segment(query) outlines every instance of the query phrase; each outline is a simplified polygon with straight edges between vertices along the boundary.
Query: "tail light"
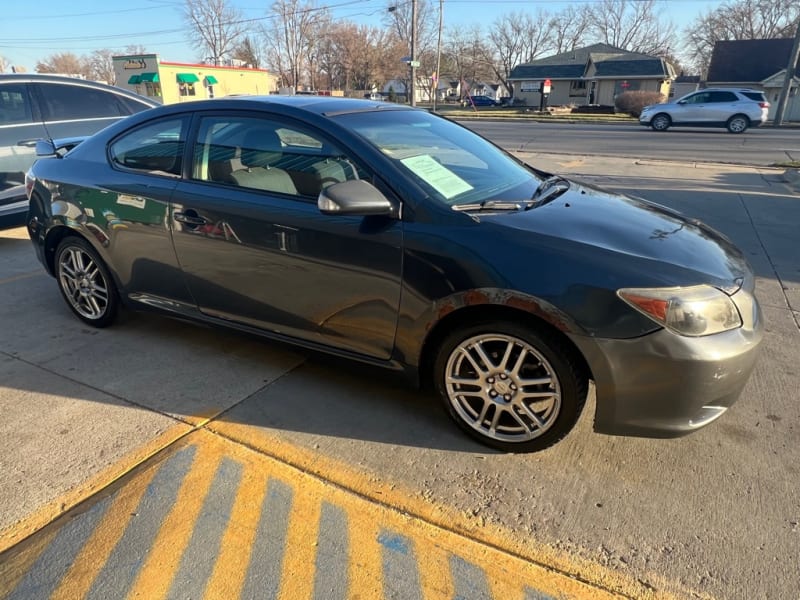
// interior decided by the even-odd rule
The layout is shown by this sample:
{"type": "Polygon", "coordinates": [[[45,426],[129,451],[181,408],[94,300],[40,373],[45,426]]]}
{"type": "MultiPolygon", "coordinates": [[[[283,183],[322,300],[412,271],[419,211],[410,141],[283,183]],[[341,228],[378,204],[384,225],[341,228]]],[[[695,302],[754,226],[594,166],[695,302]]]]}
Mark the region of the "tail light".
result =
{"type": "Polygon", "coordinates": [[[770,107],[770,103],[768,102],[759,102],[760,109],[761,108],[768,108],[770,107]]]}

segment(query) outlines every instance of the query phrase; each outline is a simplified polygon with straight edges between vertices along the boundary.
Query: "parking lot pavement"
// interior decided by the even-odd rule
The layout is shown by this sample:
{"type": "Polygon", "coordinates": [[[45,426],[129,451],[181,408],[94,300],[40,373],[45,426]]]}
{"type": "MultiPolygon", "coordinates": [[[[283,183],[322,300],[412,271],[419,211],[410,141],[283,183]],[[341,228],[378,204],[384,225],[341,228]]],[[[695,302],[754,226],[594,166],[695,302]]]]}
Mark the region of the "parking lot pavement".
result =
{"type": "MultiPolygon", "coordinates": [[[[46,542],[14,544],[165,447],[186,447],[198,432],[226,440],[219,452],[237,462],[244,447],[330,485],[324,489],[341,490],[419,519],[426,524],[625,597],[785,598],[800,588],[795,559],[800,518],[800,451],[797,440],[800,345],[800,251],[796,243],[800,197],[770,169],[570,156],[528,155],[537,166],[673,206],[720,229],[745,251],[757,273],[757,292],[767,321],[764,352],[740,402],[712,426],[677,440],[650,440],[592,435],[592,397],[574,432],[546,452],[523,457],[493,453],[459,435],[430,397],[402,387],[389,374],[295,351],[280,345],[149,315],[130,315],[110,330],[90,330],[74,319],[59,296],[54,282],[42,273],[23,230],[0,231],[0,371],[0,548],[28,549],[29,567],[46,542]]],[[[489,563],[441,547],[480,568],[489,577],[489,563]]],[[[65,520],[35,538],[52,540],[65,520]]],[[[411,540],[405,525],[388,530],[411,540]]],[[[159,457],[136,473],[155,471],[159,457]]],[[[107,493],[123,493],[127,478],[107,493]]],[[[217,466],[205,470],[209,482],[217,466]]]]}
{"type": "Polygon", "coordinates": [[[7,600],[29,600],[33,598],[313,598],[329,600],[337,598],[424,598],[605,600],[622,596],[558,573],[348,491],[206,431],[196,431],[72,514],[68,514],[4,557],[0,566],[0,595],[7,600]]]}

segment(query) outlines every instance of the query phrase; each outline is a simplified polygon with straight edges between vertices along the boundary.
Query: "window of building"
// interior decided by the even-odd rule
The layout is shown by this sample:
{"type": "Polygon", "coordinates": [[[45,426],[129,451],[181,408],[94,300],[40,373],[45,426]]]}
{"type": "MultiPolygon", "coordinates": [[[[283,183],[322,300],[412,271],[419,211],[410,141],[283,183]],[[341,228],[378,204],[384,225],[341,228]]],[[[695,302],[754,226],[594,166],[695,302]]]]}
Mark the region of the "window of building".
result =
{"type": "Polygon", "coordinates": [[[154,97],[161,97],[162,93],[161,91],[161,87],[159,82],[155,82],[145,81],[145,91],[147,96],[154,97]]]}
{"type": "Polygon", "coordinates": [[[195,88],[193,83],[179,83],[179,95],[184,97],[189,96],[195,96],[196,94],[195,88]]]}
{"type": "Polygon", "coordinates": [[[111,162],[117,166],[138,171],[144,171],[158,175],[179,176],[181,172],[182,157],[185,141],[185,134],[188,118],[167,119],[146,125],[125,134],[112,143],[109,150],[111,162]]]}

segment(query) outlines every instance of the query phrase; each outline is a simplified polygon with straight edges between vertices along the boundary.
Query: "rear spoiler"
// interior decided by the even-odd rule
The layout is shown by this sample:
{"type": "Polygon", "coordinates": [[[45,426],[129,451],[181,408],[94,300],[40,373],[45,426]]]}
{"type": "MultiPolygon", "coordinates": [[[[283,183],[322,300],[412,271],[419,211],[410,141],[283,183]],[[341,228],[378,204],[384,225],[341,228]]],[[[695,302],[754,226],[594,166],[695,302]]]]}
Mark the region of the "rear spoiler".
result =
{"type": "Polygon", "coordinates": [[[37,140],[35,148],[37,157],[43,157],[54,156],[60,158],[90,136],[75,137],[56,139],[52,140],[48,139],[41,139],[37,140]]]}

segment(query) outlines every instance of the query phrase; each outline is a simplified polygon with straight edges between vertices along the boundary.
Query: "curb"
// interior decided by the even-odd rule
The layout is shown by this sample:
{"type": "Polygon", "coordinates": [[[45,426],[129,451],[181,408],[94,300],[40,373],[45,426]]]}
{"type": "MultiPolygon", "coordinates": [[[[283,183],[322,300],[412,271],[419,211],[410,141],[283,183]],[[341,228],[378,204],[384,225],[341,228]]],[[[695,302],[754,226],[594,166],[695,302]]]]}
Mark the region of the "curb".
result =
{"type": "Polygon", "coordinates": [[[783,174],[783,178],[784,182],[794,189],[800,192],[800,169],[794,168],[786,169],[783,174]]]}

